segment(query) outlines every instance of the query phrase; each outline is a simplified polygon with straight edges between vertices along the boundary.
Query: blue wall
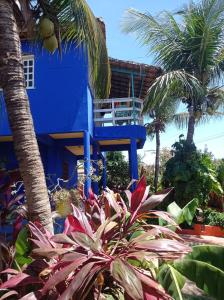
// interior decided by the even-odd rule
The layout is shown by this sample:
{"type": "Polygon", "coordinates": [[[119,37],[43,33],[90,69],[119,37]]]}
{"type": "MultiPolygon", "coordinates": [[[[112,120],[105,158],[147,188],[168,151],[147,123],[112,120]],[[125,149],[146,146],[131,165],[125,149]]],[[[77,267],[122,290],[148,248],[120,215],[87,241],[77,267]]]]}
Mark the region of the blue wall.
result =
{"type": "MultiPolygon", "coordinates": [[[[81,47],[77,48],[74,46],[68,47],[60,59],[58,52],[53,55],[34,45],[23,42],[22,46],[24,54],[35,54],[35,89],[27,89],[28,92],[35,128],[37,134],[49,133],[66,132],[89,130],[92,132],[92,103],[91,94],[88,88],[88,70],[87,61],[81,47]]],[[[1,116],[0,127],[0,135],[10,135],[6,114],[1,116]]],[[[3,112],[6,110],[3,104],[3,112]]]]}

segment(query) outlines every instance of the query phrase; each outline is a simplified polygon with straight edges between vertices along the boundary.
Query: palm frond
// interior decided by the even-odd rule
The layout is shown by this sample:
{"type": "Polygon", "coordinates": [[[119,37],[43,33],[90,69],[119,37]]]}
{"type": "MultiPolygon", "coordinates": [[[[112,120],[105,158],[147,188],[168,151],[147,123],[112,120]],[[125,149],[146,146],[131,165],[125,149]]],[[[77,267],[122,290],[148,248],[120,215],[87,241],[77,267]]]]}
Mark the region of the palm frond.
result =
{"type": "Polygon", "coordinates": [[[189,113],[187,112],[183,112],[179,113],[173,115],[173,120],[176,126],[180,129],[187,128],[189,119],[189,113]]]}
{"type": "Polygon", "coordinates": [[[224,111],[224,88],[220,87],[213,87],[215,88],[210,88],[207,93],[207,106],[212,108],[213,111],[224,111]]]}
{"type": "MultiPolygon", "coordinates": [[[[223,112],[218,111],[214,111],[210,113],[205,112],[200,114],[200,117],[196,118],[196,126],[203,125],[208,123],[212,120],[219,120],[223,118],[224,114],[223,112]]],[[[182,113],[178,113],[173,116],[173,120],[176,126],[180,129],[187,128],[188,126],[189,117],[189,113],[187,112],[180,112],[182,113]]]]}
{"type": "Polygon", "coordinates": [[[182,64],[186,63],[186,57],[183,58],[183,46],[182,41],[184,37],[183,34],[183,28],[178,24],[173,16],[169,12],[164,12],[157,17],[153,17],[149,12],[142,13],[134,9],[129,9],[125,14],[122,26],[123,32],[128,33],[135,33],[136,38],[143,46],[147,46],[149,52],[153,54],[155,58],[155,62],[163,67],[167,71],[181,68],[182,64]]]}
{"type": "MultiPolygon", "coordinates": [[[[89,68],[89,76],[93,94],[98,98],[107,98],[109,94],[111,78],[110,68],[105,39],[100,26],[90,8],[85,0],[39,0],[35,1],[35,18],[38,20],[43,14],[49,17],[54,22],[55,26],[56,35],[59,42],[62,40],[66,50],[68,44],[72,44],[76,47],[80,47],[84,52],[89,68]]],[[[29,0],[30,4],[33,2],[29,0]]]]}
{"type": "Polygon", "coordinates": [[[108,98],[110,87],[110,70],[109,61],[107,53],[106,42],[99,24],[85,0],[52,0],[50,4],[54,7],[54,11],[57,12],[57,17],[62,30],[62,40],[69,41],[77,45],[83,44],[88,54],[89,72],[91,81],[95,94],[94,96],[98,98],[108,98]]]}
{"type": "Polygon", "coordinates": [[[172,101],[182,100],[182,98],[194,97],[196,99],[202,97],[205,92],[203,88],[197,78],[190,74],[185,72],[184,70],[178,70],[174,71],[168,72],[156,78],[156,79],[152,85],[148,90],[146,98],[144,102],[144,108],[143,110],[145,113],[160,103],[161,105],[166,102],[169,103],[172,101]]]}

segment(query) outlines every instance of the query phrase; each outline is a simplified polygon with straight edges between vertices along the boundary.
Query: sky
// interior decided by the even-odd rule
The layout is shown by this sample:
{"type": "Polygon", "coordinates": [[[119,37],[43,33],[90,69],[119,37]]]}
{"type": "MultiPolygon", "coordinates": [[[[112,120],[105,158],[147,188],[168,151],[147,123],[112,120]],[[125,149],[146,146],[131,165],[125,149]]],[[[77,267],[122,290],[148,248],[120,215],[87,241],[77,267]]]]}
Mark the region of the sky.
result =
{"type": "MultiPolygon", "coordinates": [[[[189,1],[186,0],[87,0],[96,17],[102,17],[106,25],[107,39],[107,44],[109,56],[118,59],[129,60],[152,65],[153,63],[153,57],[148,54],[148,49],[140,46],[133,35],[127,35],[121,32],[121,24],[125,11],[129,8],[134,8],[144,12],[148,11],[152,14],[155,15],[164,10],[174,11],[180,8],[189,1]]],[[[224,118],[219,120],[212,120],[208,123],[197,127],[195,133],[195,143],[198,148],[204,150],[206,148],[214,154],[215,158],[224,158],[224,118]]],[[[173,125],[171,125],[167,127],[166,132],[161,135],[161,147],[170,147],[174,142],[178,140],[179,135],[183,133],[186,137],[186,129],[178,129],[173,125]]],[[[143,156],[146,163],[152,163],[154,159],[155,141],[151,141],[147,140],[143,150],[138,152],[143,156]]]]}

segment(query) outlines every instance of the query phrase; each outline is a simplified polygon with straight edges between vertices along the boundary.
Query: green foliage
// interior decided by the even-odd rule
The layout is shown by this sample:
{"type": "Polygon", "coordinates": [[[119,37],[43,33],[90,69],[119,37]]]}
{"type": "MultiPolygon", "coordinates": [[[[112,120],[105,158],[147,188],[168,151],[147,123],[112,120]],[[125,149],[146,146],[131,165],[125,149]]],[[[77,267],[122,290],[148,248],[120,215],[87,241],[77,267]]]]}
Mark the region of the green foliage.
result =
{"type": "Polygon", "coordinates": [[[129,168],[129,164],[125,159],[124,155],[120,152],[108,152],[107,157],[107,186],[111,189],[118,192],[124,191],[127,187],[130,181],[129,168]]]}
{"type": "Polygon", "coordinates": [[[175,189],[175,201],[182,207],[194,198],[197,198],[199,201],[199,205],[207,201],[209,193],[213,191],[220,195],[223,192],[220,184],[216,178],[215,169],[211,158],[208,154],[204,154],[197,150],[194,144],[189,144],[183,139],[181,139],[173,145],[173,157],[168,161],[166,165],[166,169],[164,173],[163,180],[165,186],[173,186],[175,189]]]}
{"type": "Polygon", "coordinates": [[[21,268],[24,264],[28,264],[32,262],[32,259],[28,257],[31,250],[31,247],[29,242],[28,241],[28,231],[26,227],[24,227],[19,233],[15,243],[15,247],[16,251],[15,256],[16,264],[18,264],[21,268]]]}
{"type": "Polygon", "coordinates": [[[197,199],[193,199],[184,206],[182,210],[180,207],[175,203],[177,202],[173,202],[167,207],[167,211],[173,216],[177,223],[177,224],[181,224],[185,222],[190,226],[191,225],[196,212],[196,210],[198,206],[198,201],[197,199]]]}
{"type": "Polygon", "coordinates": [[[209,208],[204,211],[204,224],[214,226],[219,226],[224,227],[224,213],[218,212],[213,209],[209,208]]]}
{"type": "Polygon", "coordinates": [[[223,286],[224,278],[224,265],[223,261],[224,253],[224,247],[214,246],[202,245],[193,247],[192,253],[188,254],[184,259],[174,262],[174,268],[190,280],[195,282],[198,287],[205,291],[209,295],[213,297],[218,300],[222,300],[224,293],[224,284],[223,286]]]}
{"type": "Polygon", "coordinates": [[[168,264],[163,264],[160,269],[158,275],[158,279],[160,283],[171,296],[176,300],[183,300],[181,290],[183,287],[185,283],[185,279],[183,275],[178,272],[172,265],[168,264]]]}
{"type": "Polygon", "coordinates": [[[217,169],[216,173],[217,171],[217,178],[220,183],[223,189],[224,187],[224,159],[222,159],[218,165],[217,169]]]}
{"type": "Polygon", "coordinates": [[[126,206],[120,195],[110,190],[105,191],[99,197],[92,195],[90,199],[82,198],[82,210],[74,206],[72,212],[67,216],[63,233],[53,235],[41,226],[37,221],[35,225],[31,222],[26,226],[29,230],[33,247],[31,253],[27,241],[27,230],[22,230],[18,238],[17,245],[17,251],[19,255],[30,255],[32,262],[18,271],[11,268],[5,270],[3,279],[0,283],[0,289],[5,290],[4,298],[8,297],[6,292],[16,293],[18,299],[26,298],[33,299],[49,299],[53,294],[53,299],[86,299],[91,300],[104,299],[103,294],[112,295],[115,300],[122,299],[121,294],[127,299],[139,300],[152,298],[169,299],[168,294],[156,280],[156,274],[158,267],[158,257],[165,261],[178,258],[190,252],[191,248],[183,242],[177,234],[168,228],[169,224],[175,225],[174,221],[167,213],[155,210],[156,206],[166,198],[169,192],[167,190],[155,195],[149,195],[149,189],[146,184],[146,180],[143,176],[139,181],[135,191],[126,194],[130,203],[126,206]],[[168,226],[161,227],[145,223],[150,218],[162,218],[168,222],[168,226]],[[130,217],[126,218],[127,212],[130,217]]]}
{"type": "MultiPolygon", "coordinates": [[[[221,79],[223,75],[224,67],[223,41],[224,29],[224,2],[219,0],[210,0],[196,1],[192,1],[176,13],[165,11],[153,16],[148,12],[143,12],[133,9],[129,9],[126,14],[124,19],[123,30],[127,33],[134,33],[137,40],[153,54],[156,64],[161,66],[164,72],[156,79],[147,92],[146,98],[144,102],[144,111],[147,112],[153,109],[157,105],[163,103],[173,103],[177,101],[184,103],[188,111],[191,116],[190,120],[195,122],[188,123],[188,115],[179,116],[176,120],[180,124],[191,124],[193,128],[201,118],[204,122],[212,116],[218,116],[222,115],[224,100],[224,92],[221,86],[221,79]]],[[[187,135],[190,143],[192,140],[191,135],[187,135]]]]}

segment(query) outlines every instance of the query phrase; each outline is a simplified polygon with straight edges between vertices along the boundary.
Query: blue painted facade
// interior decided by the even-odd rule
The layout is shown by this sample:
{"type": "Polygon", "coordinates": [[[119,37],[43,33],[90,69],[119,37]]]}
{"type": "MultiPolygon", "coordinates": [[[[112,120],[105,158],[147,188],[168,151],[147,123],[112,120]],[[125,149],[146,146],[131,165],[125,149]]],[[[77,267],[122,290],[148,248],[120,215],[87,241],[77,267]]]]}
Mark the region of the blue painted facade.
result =
{"type": "MultiPolygon", "coordinates": [[[[85,189],[86,195],[91,185],[91,180],[89,176],[91,161],[93,161],[96,176],[98,172],[96,161],[102,158],[105,164],[105,158],[102,153],[108,151],[120,150],[129,151],[131,176],[132,178],[137,179],[137,149],[143,147],[146,137],[145,127],[137,125],[121,126],[97,127],[94,125],[93,114],[93,98],[88,79],[88,62],[81,47],[68,47],[66,52],[64,52],[61,59],[57,53],[51,55],[44,50],[24,41],[22,47],[24,55],[34,55],[34,88],[27,90],[34,122],[35,130],[46,175],[50,174],[55,180],[64,176],[70,178],[69,182],[69,186],[76,186],[77,180],[77,171],[76,167],[78,159],[84,159],[85,173],[87,177],[85,189]],[[129,139],[131,143],[121,145],[115,141],[121,139],[129,139]],[[108,141],[114,141],[112,144],[100,145],[100,141],[108,141]],[[78,153],[72,150],[75,147],[82,147],[82,152],[78,153]],[[66,171],[67,174],[62,174],[66,171]]],[[[0,123],[0,161],[4,161],[6,168],[11,169],[17,168],[17,162],[13,150],[13,143],[10,139],[11,133],[9,127],[3,99],[2,103],[0,123]]],[[[103,171],[103,181],[106,186],[106,171],[103,171]]],[[[93,189],[98,194],[98,188],[97,184],[93,183],[93,189]]]]}

